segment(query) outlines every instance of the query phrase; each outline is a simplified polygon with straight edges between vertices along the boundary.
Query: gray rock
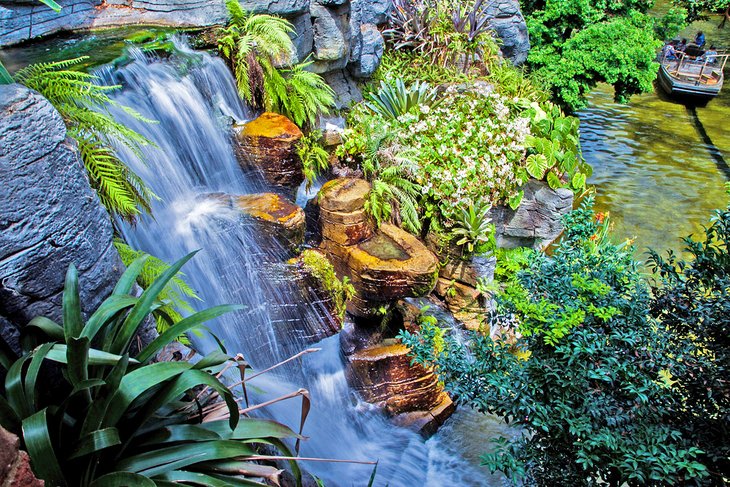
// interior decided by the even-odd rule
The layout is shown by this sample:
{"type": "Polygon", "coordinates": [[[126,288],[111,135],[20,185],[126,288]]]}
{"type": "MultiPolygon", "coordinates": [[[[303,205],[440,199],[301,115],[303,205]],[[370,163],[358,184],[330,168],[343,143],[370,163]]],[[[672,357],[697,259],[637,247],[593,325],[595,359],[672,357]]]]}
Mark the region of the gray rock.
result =
{"type": "Polygon", "coordinates": [[[343,142],[343,135],[346,123],[345,118],[340,116],[334,115],[336,116],[321,116],[318,121],[318,129],[322,132],[323,144],[327,147],[339,145],[343,142]]]}
{"type": "Polygon", "coordinates": [[[528,30],[517,0],[499,0],[488,5],[487,12],[492,18],[491,25],[500,41],[500,48],[504,57],[508,59],[515,65],[521,65],[526,61],[530,46],[528,30]]]}
{"type": "Polygon", "coordinates": [[[338,6],[327,7],[313,3],[310,8],[314,32],[314,38],[313,57],[316,62],[313,66],[313,71],[320,73],[344,68],[349,60],[351,33],[349,21],[349,4],[338,6]]]}
{"type": "MultiPolygon", "coordinates": [[[[244,10],[255,13],[267,13],[287,17],[291,17],[305,13],[310,7],[310,0],[241,0],[241,5],[244,10]]],[[[206,2],[206,0],[201,1],[206,2]]]]}
{"type": "Polygon", "coordinates": [[[354,103],[362,101],[362,94],[356,83],[348,73],[342,69],[338,71],[328,72],[323,74],[324,80],[334,89],[336,96],[336,109],[347,109],[354,103]]]}
{"type": "Polygon", "coordinates": [[[353,16],[360,24],[369,24],[382,25],[386,23],[388,18],[388,12],[392,5],[391,0],[351,0],[351,7],[353,12],[353,16]]]}
{"type": "Polygon", "coordinates": [[[564,188],[553,191],[545,182],[530,179],[524,188],[524,196],[521,204],[516,211],[504,206],[492,208],[491,217],[495,225],[498,246],[503,248],[528,247],[539,249],[544,249],[562,233],[563,229],[561,218],[572,209],[573,199],[573,194],[571,190],[564,188]]]}
{"type": "Polygon", "coordinates": [[[4,136],[0,148],[0,239],[0,332],[17,347],[17,333],[33,316],[44,315],[59,321],[61,314],[61,296],[66,271],[70,263],[75,264],[80,273],[81,301],[85,312],[95,309],[112,289],[123,268],[112,242],[113,232],[110,219],[91,187],[75,146],[66,136],[66,129],[58,112],[40,95],[20,85],[2,85],[0,89],[0,132],[4,136]]]}
{"type": "Polygon", "coordinates": [[[374,74],[379,65],[383,55],[385,44],[383,37],[376,25],[372,24],[359,25],[359,31],[357,36],[353,36],[353,49],[350,58],[349,70],[352,75],[357,78],[368,78],[374,74]]]}
{"type": "Polygon", "coordinates": [[[292,39],[296,49],[297,58],[294,63],[304,62],[311,53],[314,45],[314,33],[310,14],[308,12],[298,16],[291,21],[295,29],[295,34],[292,39]]]}

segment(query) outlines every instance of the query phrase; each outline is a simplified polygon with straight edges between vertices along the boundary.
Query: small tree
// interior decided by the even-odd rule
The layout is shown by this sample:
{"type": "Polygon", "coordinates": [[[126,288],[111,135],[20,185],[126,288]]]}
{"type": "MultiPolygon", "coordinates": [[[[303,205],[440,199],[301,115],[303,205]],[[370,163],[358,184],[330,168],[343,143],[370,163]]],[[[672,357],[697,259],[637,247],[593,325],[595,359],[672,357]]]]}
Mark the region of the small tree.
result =
{"type": "Polygon", "coordinates": [[[400,339],[413,350],[415,362],[434,366],[445,387],[460,400],[484,413],[498,414],[516,425],[523,433],[514,441],[499,439],[495,453],[483,457],[490,470],[500,470],[515,480],[521,479],[528,485],[596,485],[600,480],[612,486],[660,483],[678,484],[703,475],[706,468],[695,460],[701,451],[686,444],[679,429],[665,424],[666,415],[679,406],[669,376],[679,374],[681,366],[671,354],[667,332],[649,318],[650,295],[628,244],[614,244],[607,239],[608,221],[592,211],[592,198],[565,219],[566,231],[552,258],[534,251],[523,268],[509,279],[499,298],[499,308],[491,322],[493,327],[513,327],[517,338],[514,344],[475,333],[465,347],[451,336],[437,347],[433,347],[439,331],[425,325],[420,336],[403,332],[400,339]]]}

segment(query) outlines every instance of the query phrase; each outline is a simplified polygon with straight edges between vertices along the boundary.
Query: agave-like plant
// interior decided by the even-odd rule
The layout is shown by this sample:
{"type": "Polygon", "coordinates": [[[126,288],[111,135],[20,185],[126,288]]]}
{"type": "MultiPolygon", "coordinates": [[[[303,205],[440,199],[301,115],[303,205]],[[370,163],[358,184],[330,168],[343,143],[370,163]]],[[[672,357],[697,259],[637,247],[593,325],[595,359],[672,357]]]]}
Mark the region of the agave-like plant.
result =
{"type": "MultiPolygon", "coordinates": [[[[284,425],[272,421],[245,417],[232,391],[219,379],[226,368],[239,368],[242,376],[245,364],[240,356],[232,358],[222,351],[207,355],[197,362],[154,362],[157,353],[178,336],[240,306],[222,305],[192,314],[168,329],[146,346],[133,346],[135,336],[152,311],[164,304],[159,299],[160,293],[190,258],[190,254],[169,267],[139,296],[131,295],[133,286],[144,266],[147,256],[136,259],[123,274],[109,297],[85,320],[82,315],[77,272],[73,265],[68,268],[62,300],[63,320],[60,325],[45,317],[34,318],[28,325],[23,340],[24,354],[16,360],[0,347],[0,368],[5,369],[5,383],[0,395],[0,425],[21,437],[36,475],[52,486],[133,486],[208,485],[213,486],[263,485],[262,479],[276,480],[281,470],[254,461],[273,457],[259,454],[256,444],[264,444],[292,459],[293,453],[283,440],[303,438],[284,425]],[[47,374],[53,362],[63,373],[47,374]],[[53,394],[48,394],[50,376],[55,381],[53,394]]],[[[291,461],[292,473],[300,480],[300,473],[295,461],[291,461]]]]}
{"type": "Polygon", "coordinates": [[[434,109],[439,103],[439,97],[436,89],[431,88],[428,83],[418,81],[407,87],[404,83],[402,79],[396,79],[394,86],[381,81],[379,91],[368,94],[368,100],[365,104],[370,110],[386,118],[396,119],[400,116],[410,112],[415,108],[422,106],[427,106],[434,109]]]}
{"type": "Polygon", "coordinates": [[[393,46],[397,50],[415,50],[423,53],[429,47],[431,25],[437,14],[436,9],[428,1],[414,0],[393,0],[388,18],[388,28],[383,31],[383,35],[393,46]]]}
{"type": "Polygon", "coordinates": [[[455,224],[450,233],[457,239],[456,244],[461,246],[465,246],[469,253],[473,253],[476,247],[481,244],[487,244],[493,237],[493,227],[488,213],[491,209],[491,205],[484,203],[477,203],[476,205],[470,204],[468,208],[460,208],[460,212],[455,219],[455,224]]]}

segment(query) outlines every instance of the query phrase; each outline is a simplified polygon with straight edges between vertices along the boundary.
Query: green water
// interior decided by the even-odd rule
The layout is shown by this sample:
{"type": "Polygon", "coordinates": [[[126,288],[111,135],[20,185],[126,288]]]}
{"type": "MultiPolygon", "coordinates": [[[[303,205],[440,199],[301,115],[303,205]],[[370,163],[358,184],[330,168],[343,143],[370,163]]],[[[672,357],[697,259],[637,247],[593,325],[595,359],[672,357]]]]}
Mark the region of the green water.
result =
{"type": "MultiPolygon", "coordinates": [[[[730,85],[727,81],[720,96],[703,107],[692,108],[668,99],[661,91],[634,97],[628,105],[613,103],[611,86],[600,86],[589,96],[589,107],[581,112],[581,142],[585,158],[595,169],[590,182],[597,187],[597,208],[601,211],[610,211],[617,237],[634,238],[638,256],[647,248],[682,250],[680,237],[699,233],[707,223],[713,209],[724,207],[729,199],[723,187],[730,176],[730,85]]],[[[724,29],[717,29],[718,19],[695,23],[680,35],[692,39],[696,30],[704,30],[708,44],[713,43],[722,48],[730,48],[730,25],[724,29]]]]}

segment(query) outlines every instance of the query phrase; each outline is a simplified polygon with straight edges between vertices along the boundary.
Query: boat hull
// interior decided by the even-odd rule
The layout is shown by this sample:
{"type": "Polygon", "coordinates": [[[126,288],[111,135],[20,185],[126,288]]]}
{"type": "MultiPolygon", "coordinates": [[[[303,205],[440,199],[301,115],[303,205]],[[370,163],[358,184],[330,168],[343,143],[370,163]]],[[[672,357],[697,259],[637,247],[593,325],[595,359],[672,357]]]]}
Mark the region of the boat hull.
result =
{"type": "Polygon", "coordinates": [[[670,75],[665,65],[662,65],[659,71],[658,81],[663,90],[673,97],[681,99],[703,100],[707,101],[718,96],[722,87],[723,82],[722,77],[719,82],[713,85],[707,85],[694,82],[689,82],[680,80],[670,75]]]}

